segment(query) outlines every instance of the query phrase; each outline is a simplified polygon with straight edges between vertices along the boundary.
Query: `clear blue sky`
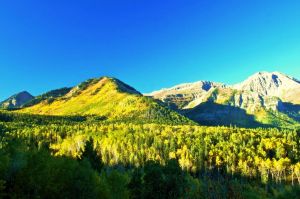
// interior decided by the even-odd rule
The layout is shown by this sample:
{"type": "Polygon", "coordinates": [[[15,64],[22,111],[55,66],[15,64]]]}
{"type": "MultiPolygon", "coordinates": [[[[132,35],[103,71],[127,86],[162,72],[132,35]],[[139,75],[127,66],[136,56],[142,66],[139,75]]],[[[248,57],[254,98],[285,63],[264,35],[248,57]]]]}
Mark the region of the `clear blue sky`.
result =
{"type": "Polygon", "coordinates": [[[12,94],[22,90],[27,90],[35,95],[52,89],[74,85],[88,78],[106,75],[116,77],[131,85],[143,93],[184,82],[191,82],[199,80],[209,80],[223,82],[229,84],[239,82],[256,71],[280,71],[300,79],[300,1],[252,0],[221,1],[211,0],[202,1],[182,0],[151,0],[121,1],[109,0],[81,1],[49,0],[16,0],[12,1],[6,0],[0,2],[0,100],[5,98],[12,94]]]}

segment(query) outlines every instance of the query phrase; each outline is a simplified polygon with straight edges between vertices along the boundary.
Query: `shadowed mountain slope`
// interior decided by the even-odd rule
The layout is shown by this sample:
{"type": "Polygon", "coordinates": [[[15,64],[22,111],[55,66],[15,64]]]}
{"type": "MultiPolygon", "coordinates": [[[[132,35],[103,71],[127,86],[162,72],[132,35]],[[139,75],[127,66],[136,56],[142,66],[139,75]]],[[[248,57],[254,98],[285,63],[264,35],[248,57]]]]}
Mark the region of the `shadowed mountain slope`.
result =
{"type": "Polygon", "coordinates": [[[164,89],[154,92],[149,95],[164,102],[172,108],[185,115],[191,119],[202,124],[209,124],[220,125],[229,124],[243,126],[254,126],[257,124],[275,126],[282,126],[286,127],[299,126],[300,122],[300,113],[299,109],[300,99],[300,82],[294,78],[288,76],[278,72],[269,73],[267,72],[260,72],[251,76],[246,80],[241,83],[231,86],[207,81],[203,81],[175,86],[169,89],[164,89]],[[245,113],[245,117],[236,113],[245,113]],[[205,86],[206,90],[202,87],[208,83],[209,86],[205,86]],[[227,117],[228,121],[224,122],[227,117]]]}
{"type": "Polygon", "coordinates": [[[31,94],[26,91],[25,91],[18,93],[12,96],[0,103],[0,108],[9,109],[13,109],[22,107],[25,104],[34,98],[31,94]]]}

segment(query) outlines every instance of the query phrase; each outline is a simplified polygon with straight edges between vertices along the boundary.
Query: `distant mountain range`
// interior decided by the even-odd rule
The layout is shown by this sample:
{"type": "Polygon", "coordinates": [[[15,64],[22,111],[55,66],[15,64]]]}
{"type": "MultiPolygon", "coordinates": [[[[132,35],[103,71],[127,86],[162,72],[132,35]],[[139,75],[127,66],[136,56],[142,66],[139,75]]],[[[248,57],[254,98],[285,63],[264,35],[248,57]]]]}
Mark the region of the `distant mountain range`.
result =
{"type": "Polygon", "coordinates": [[[234,85],[227,85],[220,83],[205,81],[183,84],[169,88],[153,92],[147,95],[160,100],[165,103],[171,108],[177,111],[191,119],[200,123],[200,124],[219,125],[258,126],[290,126],[299,125],[300,117],[300,81],[279,72],[260,72],[251,76],[246,80],[241,83],[234,85]]]}
{"type": "Polygon", "coordinates": [[[294,78],[278,72],[260,72],[251,76],[241,83],[234,85],[228,85],[221,83],[206,81],[200,81],[193,83],[182,84],[169,88],[153,92],[144,96],[139,92],[130,86],[114,78],[105,77],[88,80],[72,88],[64,88],[51,91],[36,97],[34,97],[27,92],[22,92],[15,95],[0,103],[0,107],[8,109],[13,109],[20,108],[17,112],[34,114],[53,115],[95,115],[100,116],[109,120],[135,120],[147,122],[165,122],[188,123],[192,120],[203,125],[235,125],[245,127],[271,126],[276,127],[285,127],[292,128],[296,126],[300,126],[300,81],[294,78]]]}

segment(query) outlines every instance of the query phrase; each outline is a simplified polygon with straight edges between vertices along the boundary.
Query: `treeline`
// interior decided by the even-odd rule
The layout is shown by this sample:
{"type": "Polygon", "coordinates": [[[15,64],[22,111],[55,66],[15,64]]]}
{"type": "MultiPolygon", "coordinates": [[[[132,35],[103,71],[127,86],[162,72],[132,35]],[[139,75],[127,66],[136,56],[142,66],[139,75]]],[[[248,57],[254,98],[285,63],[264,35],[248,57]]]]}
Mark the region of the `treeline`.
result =
{"type": "MultiPolygon", "coordinates": [[[[102,122],[98,120],[80,120],[80,122],[62,118],[52,119],[47,118],[41,119],[53,121],[37,123],[32,118],[27,120],[19,116],[7,122],[0,122],[0,134],[1,138],[0,149],[0,191],[3,196],[22,198],[71,198],[75,196],[85,198],[212,198],[295,198],[299,197],[300,171],[300,142],[298,130],[258,129],[249,129],[230,127],[206,127],[187,125],[183,126],[156,124],[136,124],[120,122],[116,123],[102,122]],[[62,191],[64,195],[59,195],[62,191]],[[23,121],[32,121],[27,123],[23,121]]],[[[25,117],[40,117],[36,116],[22,116],[25,117]]]]}
{"type": "Polygon", "coordinates": [[[104,164],[111,166],[119,164],[138,167],[143,165],[147,160],[154,160],[159,162],[164,165],[168,159],[174,158],[178,160],[182,169],[195,174],[211,170],[215,170],[219,173],[228,173],[232,175],[236,174],[253,178],[261,178],[262,182],[273,181],[277,183],[284,181],[290,183],[300,183],[300,165],[299,161],[300,153],[299,136],[296,131],[291,131],[272,129],[247,129],[220,127],[176,126],[150,124],[138,125],[125,123],[99,125],[81,123],[74,125],[59,126],[54,124],[46,126],[30,127],[16,130],[14,136],[25,138],[30,138],[29,144],[35,143],[36,146],[47,145],[55,156],[68,156],[76,158],[80,157],[85,145],[86,140],[92,138],[94,141],[94,147],[104,164]]]}

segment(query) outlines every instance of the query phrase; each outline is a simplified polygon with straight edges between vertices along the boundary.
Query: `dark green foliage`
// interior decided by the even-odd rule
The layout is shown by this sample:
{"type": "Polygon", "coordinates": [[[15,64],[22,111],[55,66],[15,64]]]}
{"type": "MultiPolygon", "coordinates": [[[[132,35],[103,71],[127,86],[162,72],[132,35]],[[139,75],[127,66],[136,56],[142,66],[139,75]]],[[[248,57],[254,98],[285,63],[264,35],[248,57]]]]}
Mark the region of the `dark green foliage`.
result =
{"type": "MultiPolygon", "coordinates": [[[[84,90],[88,88],[88,86],[95,84],[101,80],[103,78],[92,78],[90,79],[89,79],[85,81],[80,83],[77,87],[77,89],[75,86],[75,90],[73,91],[75,91],[72,95],[73,97],[78,95],[84,90]]],[[[93,93],[96,94],[96,93],[97,92],[93,93]]]]}
{"type": "Polygon", "coordinates": [[[161,166],[157,163],[152,161],[150,161],[146,163],[144,171],[145,169],[145,174],[143,178],[144,182],[144,186],[143,197],[147,199],[164,198],[165,198],[164,182],[164,178],[163,173],[161,166]]]}
{"type": "Polygon", "coordinates": [[[47,103],[52,103],[56,98],[61,97],[70,92],[71,88],[66,88],[66,87],[64,88],[53,90],[38,96],[28,102],[22,106],[25,107],[29,107],[37,104],[41,102],[42,101],[47,100],[47,103]]]}
{"type": "Polygon", "coordinates": [[[86,140],[84,152],[82,153],[81,158],[83,160],[85,160],[89,161],[93,169],[99,172],[100,172],[103,166],[102,161],[101,163],[101,158],[94,149],[94,142],[92,138],[90,138],[87,142],[86,140]]]}
{"type": "Polygon", "coordinates": [[[128,185],[128,189],[130,190],[130,195],[132,199],[141,199],[143,196],[143,184],[142,177],[143,173],[142,173],[141,169],[137,168],[138,169],[135,169],[133,173],[130,181],[128,185]]]}
{"type": "Polygon", "coordinates": [[[162,198],[160,199],[168,198],[172,199],[173,198],[183,198],[185,189],[187,187],[186,178],[187,174],[182,171],[179,165],[177,160],[173,159],[168,161],[166,166],[162,166],[158,163],[153,161],[148,161],[145,165],[143,173],[139,168],[134,171],[130,182],[128,186],[131,192],[131,198],[140,198],[151,199],[162,198]]]}
{"type": "Polygon", "coordinates": [[[163,170],[165,175],[165,184],[166,194],[166,198],[181,198],[183,195],[187,187],[186,182],[185,175],[180,166],[177,160],[173,159],[172,159],[170,160],[169,160],[163,170]]]}
{"type": "Polygon", "coordinates": [[[115,82],[117,82],[115,83],[119,85],[118,89],[120,90],[118,91],[134,94],[141,95],[141,93],[136,90],[132,87],[127,84],[126,84],[123,82],[117,79],[114,79],[115,82]]]}
{"type": "Polygon", "coordinates": [[[62,124],[68,124],[87,121],[93,121],[91,122],[105,120],[105,118],[98,116],[75,116],[77,115],[71,116],[54,116],[40,115],[36,115],[20,113],[16,113],[5,111],[0,111],[0,122],[7,122],[22,123],[27,126],[34,125],[42,125],[57,124],[55,125],[62,124]]]}
{"type": "Polygon", "coordinates": [[[121,172],[116,169],[108,171],[105,171],[101,176],[105,183],[108,187],[109,193],[109,198],[114,198],[118,199],[118,198],[122,199],[126,199],[129,198],[129,192],[127,188],[128,180],[128,176],[122,172],[121,172]]]}
{"type": "Polygon", "coordinates": [[[89,79],[79,84],[78,87],[80,90],[85,90],[88,86],[96,83],[102,79],[100,78],[93,78],[89,79]]]}
{"type": "Polygon", "coordinates": [[[11,198],[95,198],[104,197],[107,195],[107,191],[101,181],[98,175],[90,166],[89,162],[85,161],[79,162],[70,158],[64,157],[53,157],[46,151],[40,150],[42,151],[33,150],[25,151],[21,143],[19,145],[10,143],[9,148],[5,148],[1,150],[0,158],[1,160],[0,169],[1,179],[5,184],[4,193],[10,193],[11,198]]]}

